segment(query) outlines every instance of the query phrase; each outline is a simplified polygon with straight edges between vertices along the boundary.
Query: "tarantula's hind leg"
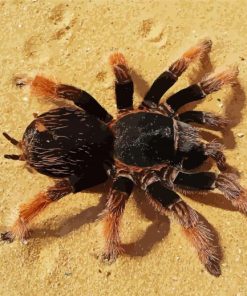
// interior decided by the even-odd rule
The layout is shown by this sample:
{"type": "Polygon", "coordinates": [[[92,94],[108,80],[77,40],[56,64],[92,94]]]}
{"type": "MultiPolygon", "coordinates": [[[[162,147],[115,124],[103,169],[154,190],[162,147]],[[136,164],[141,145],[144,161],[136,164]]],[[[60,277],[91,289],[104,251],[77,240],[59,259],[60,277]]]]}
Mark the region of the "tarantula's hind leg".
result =
{"type": "Polygon", "coordinates": [[[48,188],[47,191],[38,194],[33,200],[28,203],[21,205],[19,211],[19,215],[17,219],[8,232],[1,234],[1,240],[12,242],[16,238],[20,239],[21,241],[25,241],[29,234],[29,225],[32,220],[51,203],[56,201],[68,194],[72,192],[72,188],[69,182],[64,180],[58,182],[53,186],[48,188]]]}
{"type": "Polygon", "coordinates": [[[192,122],[193,123],[197,123],[205,125],[209,127],[220,129],[225,129],[229,122],[229,120],[225,118],[214,114],[209,112],[197,111],[189,111],[179,114],[179,120],[188,123],[192,122]]]}
{"type": "Polygon", "coordinates": [[[35,75],[34,79],[26,78],[16,80],[16,85],[21,84],[22,86],[26,85],[30,85],[31,90],[31,94],[35,96],[48,98],[51,99],[64,99],[72,101],[74,104],[83,109],[90,114],[94,115],[104,122],[108,122],[111,121],[112,117],[90,94],[85,91],[70,85],[63,84],[57,83],[49,79],[39,75],[35,75]]]}
{"type": "Polygon", "coordinates": [[[221,191],[227,199],[231,201],[234,207],[235,207],[241,212],[247,215],[247,192],[237,181],[237,176],[236,176],[232,174],[219,174],[215,182],[215,187],[221,191]]]}
{"type": "Polygon", "coordinates": [[[209,190],[213,190],[216,188],[222,192],[226,198],[232,202],[233,206],[237,208],[241,213],[247,214],[247,193],[245,189],[237,182],[237,176],[230,174],[220,174],[218,175],[212,172],[189,173],[179,172],[174,181],[175,188],[176,188],[186,194],[186,191],[209,190]]]}
{"type": "Polygon", "coordinates": [[[197,251],[199,258],[203,264],[210,273],[215,276],[219,276],[221,274],[219,262],[220,260],[220,256],[219,251],[213,242],[214,235],[205,223],[199,219],[198,213],[189,206],[180,198],[178,194],[167,188],[163,185],[165,184],[160,181],[156,180],[151,181],[146,180],[147,184],[146,191],[150,197],[149,199],[152,204],[159,210],[167,213],[171,213],[176,219],[182,227],[184,232],[186,236],[191,242],[197,251]]]}
{"type": "MultiPolygon", "coordinates": [[[[162,73],[153,83],[150,89],[147,93],[141,106],[152,108],[157,108],[158,105],[161,98],[168,89],[176,82],[178,78],[188,67],[193,61],[203,58],[211,49],[212,44],[211,40],[203,40],[196,45],[192,47],[188,50],[176,61],[170,66],[168,70],[162,73]]],[[[166,107],[165,105],[162,106],[166,107]]]]}
{"type": "Polygon", "coordinates": [[[220,90],[223,86],[228,85],[233,85],[237,83],[238,69],[236,68],[231,68],[221,71],[217,71],[205,77],[200,83],[191,85],[190,86],[179,91],[171,96],[167,99],[166,104],[175,112],[184,105],[188,103],[202,99],[207,95],[220,90]]]}
{"type": "Polygon", "coordinates": [[[129,197],[131,193],[133,188],[133,184],[132,180],[125,176],[119,175],[113,183],[112,188],[109,194],[107,202],[106,207],[101,216],[102,216],[104,225],[104,235],[106,240],[104,254],[103,252],[102,259],[105,261],[111,262],[116,260],[117,256],[124,251],[121,245],[121,242],[119,232],[120,221],[125,207],[125,204],[129,197]]]}
{"type": "Polygon", "coordinates": [[[123,54],[119,52],[115,52],[110,56],[109,61],[111,65],[116,78],[115,85],[115,91],[117,107],[119,111],[122,111],[128,109],[132,109],[133,107],[133,96],[134,88],[129,69],[127,63],[123,54]]]}

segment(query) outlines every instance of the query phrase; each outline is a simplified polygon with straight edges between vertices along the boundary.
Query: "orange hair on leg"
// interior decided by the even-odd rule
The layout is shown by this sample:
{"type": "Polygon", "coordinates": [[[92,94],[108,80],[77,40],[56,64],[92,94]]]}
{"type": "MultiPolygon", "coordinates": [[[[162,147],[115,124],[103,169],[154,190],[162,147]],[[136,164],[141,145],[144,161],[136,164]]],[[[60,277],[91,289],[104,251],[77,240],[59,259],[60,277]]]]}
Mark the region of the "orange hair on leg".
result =
{"type": "Polygon", "coordinates": [[[53,186],[49,187],[46,192],[43,192],[36,195],[35,198],[28,203],[21,205],[19,211],[19,215],[16,221],[11,228],[9,232],[1,235],[3,240],[12,240],[16,237],[23,241],[28,235],[28,227],[31,221],[42,211],[51,203],[56,201],[66,195],[72,192],[72,188],[70,184],[67,180],[62,180],[58,182],[53,186]]]}
{"type": "Polygon", "coordinates": [[[108,261],[115,261],[118,255],[124,252],[124,250],[121,245],[121,241],[120,237],[119,232],[120,221],[125,207],[125,203],[129,196],[125,193],[113,190],[110,194],[109,198],[107,202],[106,209],[102,214],[104,226],[104,230],[103,231],[106,242],[105,246],[105,250],[102,258],[108,261]]]}
{"type": "Polygon", "coordinates": [[[35,96],[42,97],[53,98],[51,99],[57,98],[57,94],[56,90],[57,88],[57,84],[53,81],[44,77],[37,75],[33,80],[31,84],[31,94],[35,96]]]}
{"type": "Polygon", "coordinates": [[[210,52],[212,44],[212,41],[207,39],[200,42],[196,45],[192,47],[183,54],[181,58],[176,61],[169,67],[169,71],[175,75],[177,77],[178,77],[187,69],[191,62],[193,62],[196,60],[201,60],[204,56],[210,52]]]}
{"type": "Polygon", "coordinates": [[[196,211],[194,210],[183,201],[180,201],[173,205],[171,210],[175,217],[179,222],[183,228],[183,231],[188,239],[192,244],[196,250],[198,254],[200,260],[209,272],[215,276],[219,276],[221,274],[220,267],[219,262],[220,264],[219,252],[218,248],[214,244],[214,235],[208,227],[203,221],[199,220],[199,217],[196,211]]]}
{"type": "Polygon", "coordinates": [[[123,54],[119,52],[114,52],[116,53],[111,54],[109,58],[109,62],[113,69],[113,71],[116,77],[117,82],[120,83],[124,83],[130,81],[131,79],[127,62],[123,54]]]}

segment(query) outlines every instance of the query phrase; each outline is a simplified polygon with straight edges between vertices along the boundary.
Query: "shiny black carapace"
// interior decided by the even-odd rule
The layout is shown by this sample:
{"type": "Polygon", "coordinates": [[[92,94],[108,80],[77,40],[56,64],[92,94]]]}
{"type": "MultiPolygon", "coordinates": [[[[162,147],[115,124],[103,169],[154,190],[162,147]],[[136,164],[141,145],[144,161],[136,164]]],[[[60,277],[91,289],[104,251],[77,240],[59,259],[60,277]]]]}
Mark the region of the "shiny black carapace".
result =
{"type": "Polygon", "coordinates": [[[210,273],[216,276],[220,275],[219,255],[212,239],[213,233],[199,217],[196,211],[186,204],[175,191],[183,192],[219,189],[232,204],[242,212],[247,213],[247,200],[245,190],[239,185],[234,176],[226,173],[200,172],[188,172],[198,167],[209,157],[215,161],[220,172],[225,170],[226,166],[221,144],[215,141],[205,142],[199,135],[198,128],[193,127],[190,122],[221,129],[226,127],[228,120],[208,112],[198,111],[179,112],[180,108],[190,102],[203,99],[207,95],[220,89],[225,85],[235,84],[238,73],[236,69],[229,69],[212,73],[199,82],[179,91],[160,104],[161,98],[193,61],[202,59],[211,50],[211,41],[205,40],[188,50],[155,80],[138,108],[133,109],[133,97],[134,89],[130,71],[124,56],[120,53],[111,54],[110,62],[116,78],[115,89],[118,114],[116,120],[88,93],[72,86],[56,83],[39,75],[32,79],[20,77],[15,81],[18,86],[30,85],[32,95],[55,99],[65,99],[71,101],[71,107],[64,107],[51,110],[36,117],[27,128],[21,141],[17,141],[4,132],[5,137],[23,152],[19,155],[5,155],[6,158],[22,160],[39,172],[55,179],[55,185],[40,193],[30,202],[20,207],[19,216],[9,231],[1,235],[2,240],[13,241],[15,237],[25,241],[31,220],[51,203],[56,201],[68,194],[77,192],[104,182],[109,178],[113,180],[104,212],[102,213],[106,243],[103,258],[110,261],[114,260],[122,250],[119,232],[119,225],[126,203],[135,185],[140,187],[157,210],[172,214],[181,225],[185,233],[196,249],[200,259],[210,273]]]}

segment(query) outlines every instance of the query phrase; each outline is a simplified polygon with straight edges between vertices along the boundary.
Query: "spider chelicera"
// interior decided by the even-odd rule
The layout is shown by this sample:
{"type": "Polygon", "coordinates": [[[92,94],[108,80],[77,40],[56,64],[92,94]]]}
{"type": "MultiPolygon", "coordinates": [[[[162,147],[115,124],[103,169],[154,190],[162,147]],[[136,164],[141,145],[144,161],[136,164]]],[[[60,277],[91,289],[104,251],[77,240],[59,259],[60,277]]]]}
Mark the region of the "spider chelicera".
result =
{"type": "Polygon", "coordinates": [[[188,50],[155,80],[138,108],[133,110],[133,93],[134,89],[130,71],[123,55],[119,52],[111,54],[110,61],[116,79],[115,84],[116,102],[119,116],[115,119],[87,92],[69,85],[59,84],[38,75],[34,79],[20,78],[15,81],[18,86],[30,85],[32,95],[55,99],[64,99],[72,101],[76,106],[57,108],[36,117],[27,128],[21,141],[17,141],[4,132],[4,136],[13,144],[19,147],[23,153],[19,155],[5,155],[6,158],[22,160],[39,172],[55,179],[55,185],[40,193],[31,201],[20,206],[19,216],[8,232],[1,234],[1,240],[12,241],[16,238],[24,241],[29,233],[29,223],[50,204],[71,193],[75,193],[106,181],[110,177],[113,181],[102,216],[104,225],[105,247],[103,258],[112,262],[123,251],[119,234],[120,220],[127,201],[135,185],[140,187],[156,209],[174,216],[197,251],[201,261],[210,273],[216,276],[221,274],[218,253],[212,239],[213,233],[199,217],[196,211],[186,204],[175,191],[204,191],[218,189],[241,212],[247,213],[247,200],[245,191],[231,174],[207,172],[188,172],[201,165],[209,156],[215,161],[219,170],[223,171],[226,167],[222,145],[215,141],[205,142],[199,135],[198,129],[188,123],[195,123],[222,129],[228,124],[226,119],[208,112],[196,111],[178,112],[181,107],[190,102],[203,99],[207,95],[218,90],[224,86],[234,84],[238,73],[236,69],[230,69],[210,74],[200,81],[172,95],[164,102],[160,103],[161,97],[177,80],[193,61],[199,60],[211,50],[211,40],[204,40],[188,50]]]}

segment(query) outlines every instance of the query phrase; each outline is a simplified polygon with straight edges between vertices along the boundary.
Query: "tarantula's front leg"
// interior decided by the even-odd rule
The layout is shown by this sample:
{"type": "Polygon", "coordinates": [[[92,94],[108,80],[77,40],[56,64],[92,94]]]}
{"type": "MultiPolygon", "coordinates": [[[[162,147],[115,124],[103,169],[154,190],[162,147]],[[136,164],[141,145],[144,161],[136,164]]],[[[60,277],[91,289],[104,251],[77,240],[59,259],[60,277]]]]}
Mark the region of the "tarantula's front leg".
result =
{"type": "Polygon", "coordinates": [[[122,53],[116,52],[117,53],[113,53],[110,57],[110,63],[113,69],[116,78],[115,85],[115,91],[117,107],[119,111],[122,111],[128,109],[132,109],[133,107],[133,96],[134,88],[129,69],[125,58],[122,53]]]}
{"type": "Polygon", "coordinates": [[[38,194],[33,200],[28,203],[21,205],[19,211],[19,216],[9,231],[1,234],[1,239],[7,241],[12,242],[16,237],[22,241],[26,239],[29,234],[28,228],[31,221],[42,211],[50,204],[60,199],[64,196],[72,192],[72,188],[70,184],[67,180],[63,180],[57,182],[54,186],[50,187],[44,192],[38,194]]]}
{"type": "Polygon", "coordinates": [[[147,93],[141,106],[144,106],[150,108],[157,108],[158,105],[161,98],[164,94],[177,80],[180,75],[187,69],[191,62],[195,61],[196,59],[200,59],[203,57],[210,51],[212,43],[211,40],[203,40],[203,41],[192,47],[183,54],[181,58],[176,61],[170,66],[168,70],[162,73],[153,83],[150,89],[147,93]]]}
{"type": "Polygon", "coordinates": [[[104,234],[106,242],[105,245],[105,249],[102,258],[107,261],[111,262],[115,260],[119,254],[123,252],[123,248],[121,246],[121,242],[119,232],[120,221],[125,207],[125,204],[129,197],[132,191],[134,185],[132,180],[128,177],[119,175],[113,183],[111,190],[110,190],[105,210],[102,214],[104,225],[104,234]]]}
{"type": "Polygon", "coordinates": [[[189,190],[189,191],[204,190],[212,190],[216,188],[222,192],[226,198],[232,202],[233,206],[237,208],[241,213],[247,214],[247,193],[245,189],[238,183],[236,179],[238,177],[231,174],[220,174],[218,175],[212,172],[188,173],[179,172],[174,181],[176,188],[181,190],[185,189],[184,193],[189,190]]]}
{"type": "Polygon", "coordinates": [[[171,213],[178,221],[182,227],[184,232],[186,236],[191,242],[197,251],[200,259],[206,268],[212,275],[217,276],[221,274],[219,263],[219,256],[217,248],[214,244],[212,240],[213,234],[206,224],[202,221],[200,221],[197,212],[189,206],[174,192],[166,187],[165,188],[164,182],[159,181],[158,178],[150,178],[145,181],[146,185],[144,187],[150,198],[149,199],[156,209],[162,212],[171,213]]]}
{"type": "Polygon", "coordinates": [[[23,79],[19,78],[16,81],[16,85],[20,85],[22,86],[26,84],[30,85],[31,89],[31,94],[36,96],[48,98],[53,99],[66,99],[74,102],[74,104],[83,109],[90,114],[94,115],[103,121],[107,123],[107,122],[111,121],[112,117],[90,94],[85,91],[70,85],[63,84],[59,84],[47,78],[37,75],[34,79],[24,78],[23,79]]]}
{"type": "Polygon", "coordinates": [[[220,90],[223,86],[227,85],[231,85],[235,84],[237,80],[238,70],[235,68],[229,69],[222,71],[217,71],[209,75],[203,79],[200,83],[191,85],[188,87],[179,91],[168,98],[165,104],[169,106],[174,112],[177,112],[179,108],[188,103],[202,99],[207,95],[220,90]]]}

